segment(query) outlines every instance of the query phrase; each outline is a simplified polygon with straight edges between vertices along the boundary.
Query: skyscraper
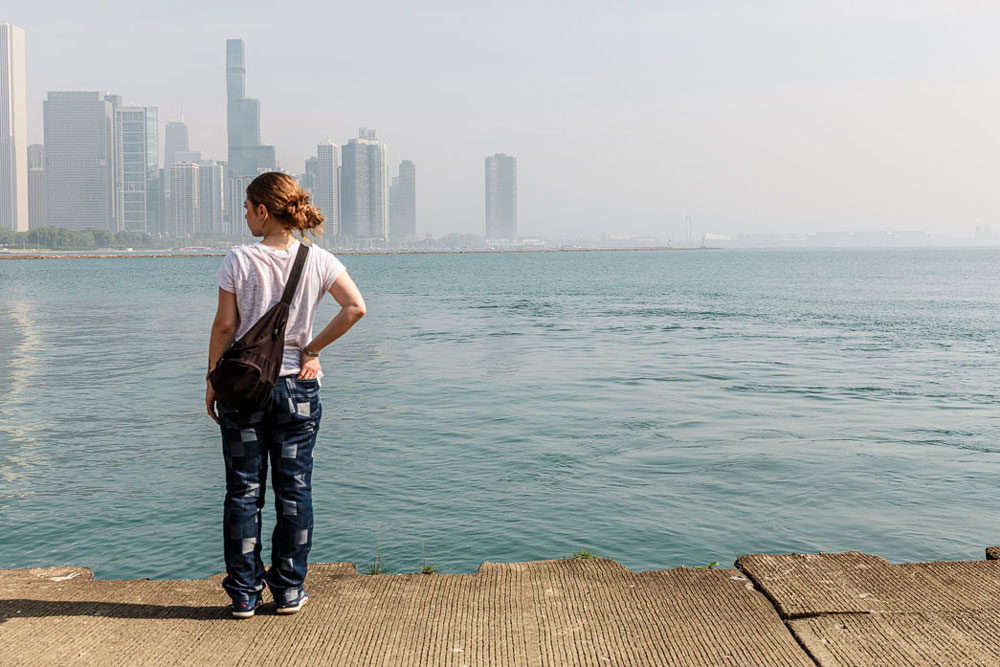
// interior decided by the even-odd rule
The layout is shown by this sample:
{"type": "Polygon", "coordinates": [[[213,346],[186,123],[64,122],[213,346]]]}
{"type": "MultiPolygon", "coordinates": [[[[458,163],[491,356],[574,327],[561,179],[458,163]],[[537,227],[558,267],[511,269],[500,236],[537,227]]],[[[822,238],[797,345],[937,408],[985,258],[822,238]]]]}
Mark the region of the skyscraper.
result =
{"type": "Polygon", "coordinates": [[[112,231],[116,230],[114,196],[115,157],[114,142],[114,97],[91,91],[72,92],[50,91],[43,105],[46,199],[46,217],[48,225],[73,229],[97,228],[112,231]]]}
{"type": "Polygon", "coordinates": [[[400,163],[398,176],[392,180],[396,183],[396,192],[395,201],[396,215],[390,217],[390,237],[396,242],[412,242],[416,240],[415,199],[415,167],[412,161],[406,160],[400,163]]]}
{"type": "Polygon", "coordinates": [[[169,233],[173,228],[171,217],[172,208],[170,203],[171,171],[172,164],[178,161],[177,154],[189,150],[189,133],[188,126],[182,121],[170,121],[165,126],[164,132],[163,171],[160,179],[161,187],[159,229],[160,233],[169,233]]]}
{"type": "Polygon", "coordinates": [[[226,43],[227,119],[228,151],[228,167],[231,177],[248,176],[255,176],[263,171],[276,169],[275,151],[273,146],[260,145],[260,101],[245,96],[245,62],[244,45],[242,39],[228,39],[226,43]]]}
{"type": "Polygon", "coordinates": [[[389,188],[389,205],[388,203],[390,238],[394,241],[398,240],[395,230],[399,220],[399,176],[391,176],[389,188]]]}
{"type": "Polygon", "coordinates": [[[245,220],[245,210],[244,205],[246,197],[246,189],[252,181],[255,176],[243,176],[233,177],[226,177],[226,198],[227,206],[225,211],[228,233],[243,240],[248,232],[245,220]]]}
{"type": "Polygon", "coordinates": [[[326,233],[335,236],[340,234],[338,171],[339,163],[338,146],[331,141],[324,141],[317,146],[316,169],[312,193],[314,205],[322,211],[324,218],[324,228],[326,233]]]}
{"type": "Polygon", "coordinates": [[[317,175],[317,166],[318,160],[316,156],[305,159],[305,168],[304,173],[300,176],[299,180],[301,187],[313,195],[315,187],[317,175]]]}
{"type": "Polygon", "coordinates": [[[29,205],[29,229],[33,229],[46,226],[45,213],[45,182],[44,159],[44,146],[40,144],[31,144],[27,150],[29,205]]]}
{"type": "Polygon", "coordinates": [[[485,199],[486,239],[515,239],[517,235],[517,197],[516,158],[499,153],[485,158],[485,199]]]}
{"type": "Polygon", "coordinates": [[[388,184],[385,145],[377,141],[375,131],[361,128],[358,138],[352,139],[342,147],[341,196],[341,234],[360,240],[385,240],[388,235],[388,184]]]}
{"type": "Polygon", "coordinates": [[[156,107],[130,107],[120,106],[115,109],[116,160],[115,187],[117,218],[117,230],[148,233],[157,231],[159,220],[159,198],[158,117],[156,107]]]}
{"type": "Polygon", "coordinates": [[[171,165],[175,162],[177,152],[186,151],[190,151],[189,140],[189,133],[188,126],[182,121],[170,121],[165,125],[164,134],[164,143],[163,160],[164,168],[169,173],[171,165]]]}
{"type": "Polygon", "coordinates": [[[26,92],[25,41],[23,29],[8,23],[0,22],[0,228],[26,232],[29,226],[27,139],[26,127],[27,119],[26,92]]]}
{"type": "Polygon", "coordinates": [[[202,160],[197,163],[198,169],[199,226],[202,233],[216,236],[224,234],[224,206],[225,196],[223,166],[212,160],[202,160]]]}
{"type": "Polygon", "coordinates": [[[201,233],[200,224],[201,213],[199,195],[199,167],[196,163],[184,162],[176,162],[171,167],[171,218],[173,222],[173,235],[180,237],[191,236],[201,233]]]}

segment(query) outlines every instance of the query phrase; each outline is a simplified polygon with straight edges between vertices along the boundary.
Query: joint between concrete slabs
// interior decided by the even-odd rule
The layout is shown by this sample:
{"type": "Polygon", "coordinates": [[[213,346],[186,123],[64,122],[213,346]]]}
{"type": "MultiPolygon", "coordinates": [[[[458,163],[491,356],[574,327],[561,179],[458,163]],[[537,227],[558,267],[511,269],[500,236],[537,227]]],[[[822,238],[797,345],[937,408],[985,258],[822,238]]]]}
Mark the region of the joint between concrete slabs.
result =
{"type": "Polygon", "coordinates": [[[738,557],[733,565],[744,574],[753,585],[755,591],[764,596],[772,606],[793,639],[807,657],[818,667],[822,667],[822,664],[818,657],[813,654],[805,644],[803,640],[790,625],[790,621],[802,618],[814,617],[824,615],[822,614],[805,614],[797,615],[784,613],[774,597],[763,588],[757,578],[751,573],[742,567],[738,557]]]}

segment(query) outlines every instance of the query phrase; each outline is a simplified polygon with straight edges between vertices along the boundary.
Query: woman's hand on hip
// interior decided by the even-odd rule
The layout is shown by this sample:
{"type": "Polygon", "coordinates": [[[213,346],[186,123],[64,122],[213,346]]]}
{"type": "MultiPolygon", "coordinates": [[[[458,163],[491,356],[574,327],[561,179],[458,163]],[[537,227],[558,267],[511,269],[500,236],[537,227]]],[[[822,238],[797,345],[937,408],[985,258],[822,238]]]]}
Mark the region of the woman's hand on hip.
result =
{"type": "Polygon", "coordinates": [[[303,351],[300,356],[300,372],[297,377],[299,379],[316,379],[321,371],[321,365],[318,357],[308,355],[303,351]]]}
{"type": "Polygon", "coordinates": [[[205,400],[209,416],[217,423],[220,421],[216,413],[216,392],[210,381],[206,381],[206,395],[205,400]]]}

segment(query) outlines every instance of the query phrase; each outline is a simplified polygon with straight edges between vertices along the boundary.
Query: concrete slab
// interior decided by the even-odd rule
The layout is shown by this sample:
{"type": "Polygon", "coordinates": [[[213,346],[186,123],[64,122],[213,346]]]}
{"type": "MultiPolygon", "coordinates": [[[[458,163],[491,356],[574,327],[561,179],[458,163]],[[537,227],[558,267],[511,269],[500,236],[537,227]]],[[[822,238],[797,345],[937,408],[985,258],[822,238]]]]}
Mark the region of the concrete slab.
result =
{"type": "Polygon", "coordinates": [[[895,565],[875,556],[852,552],[836,554],[749,555],[738,558],[737,564],[775,606],[801,644],[821,666],[853,666],[888,665],[895,666],[1000,665],[1000,561],[907,563],[895,565]]]}
{"type": "Polygon", "coordinates": [[[745,665],[807,667],[813,665],[771,606],[737,570],[681,570],[633,572],[608,559],[483,564],[475,574],[358,576],[351,563],[311,564],[307,585],[312,599],[298,616],[277,616],[267,607],[253,619],[231,620],[219,576],[195,581],[94,581],[84,568],[0,570],[0,665],[335,665],[400,667],[498,665],[536,666],[561,665],[745,665]]]}
{"type": "Polygon", "coordinates": [[[822,666],[852,667],[871,666],[925,667],[962,666],[995,667],[1000,664],[1000,623],[994,612],[933,612],[824,615],[790,621],[789,625],[805,647],[822,666]]]}
{"type": "Polygon", "coordinates": [[[854,552],[830,554],[754,554],[739,557],[736,564],[774,603],[782,617],[787,619],[825,613],[850,613],[978,610],[1000,612],[1000,561],[968,561],[913,563],[894,565],[876,556],[854,552]]]}

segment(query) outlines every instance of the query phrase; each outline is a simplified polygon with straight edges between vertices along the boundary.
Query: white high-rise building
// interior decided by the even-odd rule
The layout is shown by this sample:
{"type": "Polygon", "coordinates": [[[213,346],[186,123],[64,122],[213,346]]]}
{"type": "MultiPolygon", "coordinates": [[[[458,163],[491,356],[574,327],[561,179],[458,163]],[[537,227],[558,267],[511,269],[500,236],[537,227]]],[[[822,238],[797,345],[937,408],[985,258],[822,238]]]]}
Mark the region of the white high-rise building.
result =
{"type": "Polygon", "coordinates": [[[242,241],[246,240],[249,234],[245,219],[245,211],[246,189],[256,176],[227,177],[226,183],[227,191],[226,200],[228,207],[226,214],[228,223],[227,233],[242,241]]]}
{"type": "Polygon", "coordinates": [[[27,144],[26,124],[27,120],[26,91],[25,43],[24,30],[9,23],[0,22],[0,227],[16,231],[27,231],[29,227],[27,144]]]}
{"type": "Polygon", "coordinates": [[[339,160],[339,147],[331,141],[326,141],[317,145],[317,154],[312,188],[313,204],[320,209],[324,217],[324,228],[326,233],[335,236],[340,234],[340,209],[338,180],[339,160]]]}
{"type": "Polygon", "coordinates": [[[200,233],[200,219],[201,213],[199,195],[199,168],[198,164],[187,162],[176,162],[171,165],[171,196],[170,196],[172,228],[173,235],[178,237],[193,236],[200,233]]]}
{"type": "Polygon", "coordinates": [[[202,233],[217,236],[224,235],[225,196],[224,179],[224,167],[213,160],[200,160],[198,164],[199,225],[202,233]]]}
{"type": "Polygon", "coordinates": [[[342,147],[341,188],[341,233],[357,240],[374,241],[385,241],[388,236],[388,188],[389,184],[385,144],[377,141],[375,131],[361,128],[358,138],[352,139],[342,147]]]}

